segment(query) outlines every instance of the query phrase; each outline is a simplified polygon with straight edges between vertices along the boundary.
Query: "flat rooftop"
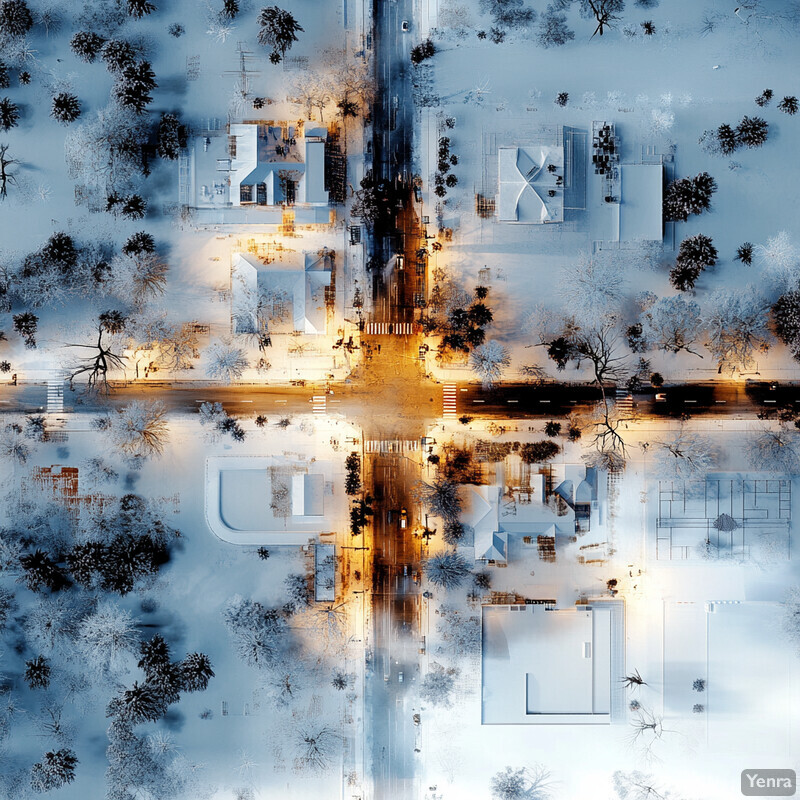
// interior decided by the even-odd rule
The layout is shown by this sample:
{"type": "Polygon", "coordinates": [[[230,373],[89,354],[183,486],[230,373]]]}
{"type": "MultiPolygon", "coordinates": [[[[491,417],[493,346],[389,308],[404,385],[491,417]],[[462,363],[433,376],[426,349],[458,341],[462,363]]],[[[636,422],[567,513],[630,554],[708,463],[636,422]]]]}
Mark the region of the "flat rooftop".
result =
{"type": "Polygon", "coordinates": [[[506,606],[483,606],[482,611],[482,724],[594,724],[611,722],[612,704],[618,701],[612,688],[612,675],[623,669],[618,663],[620,643],[616,631],[622,612],[621,604],[606,603],[552,611],[541,604],[506,606]]]}

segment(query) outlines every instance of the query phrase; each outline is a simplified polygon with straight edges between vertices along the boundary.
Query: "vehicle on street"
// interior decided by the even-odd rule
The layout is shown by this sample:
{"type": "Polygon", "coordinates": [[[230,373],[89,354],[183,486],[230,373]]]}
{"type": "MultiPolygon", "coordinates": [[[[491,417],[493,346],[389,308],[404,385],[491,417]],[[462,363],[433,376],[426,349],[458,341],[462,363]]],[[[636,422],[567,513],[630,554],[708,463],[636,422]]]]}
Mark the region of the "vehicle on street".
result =
{"type": "Polygon", "coordinates": [[[401,29],[404,33],[409,31],[409,23],[407,20],[403,20],[401,25],[401,29]]]}
{"type": "Polygon", "coordinates": [[[400,528],[403,529],[407,528],[408,516],[407,509],[404,506],[400,511],[400,528]]]}
{"type": "Polygon", "coordinates": [[[403,683],[404,679],[404,674],[401,670],[399,673],[398,671],[398,683],[403,683]]]}

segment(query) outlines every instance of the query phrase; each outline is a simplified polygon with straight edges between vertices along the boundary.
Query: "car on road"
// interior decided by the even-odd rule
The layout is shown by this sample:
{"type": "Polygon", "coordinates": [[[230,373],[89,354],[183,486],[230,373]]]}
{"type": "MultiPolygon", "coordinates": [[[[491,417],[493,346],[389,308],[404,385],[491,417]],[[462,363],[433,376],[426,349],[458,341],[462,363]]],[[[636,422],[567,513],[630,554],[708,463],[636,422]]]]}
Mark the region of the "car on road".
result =
{"type": "Polygon", "coordinates": [[[401,29],[404,33],[409,31],[409,24],[408,20],[403,20],[401,25],[401,29]]]}
{"type": "Polygon", "coordinates": [[[404,506],[400,511],[400,528],[403,529],[407,528],[408,516],[407,509],[404,506]]]}
{"type": "Polygon", "coordinates": [[[399,671],[398,674],[398,683],[403,683],[404,679],[404,673],[401,671],[399,671]]]}
{"type": "Polygon", "coordinates": [[[666,393],[656,393],[655,396],[655,401],[658,402],[666,402],[667,397],[666,393]]]}

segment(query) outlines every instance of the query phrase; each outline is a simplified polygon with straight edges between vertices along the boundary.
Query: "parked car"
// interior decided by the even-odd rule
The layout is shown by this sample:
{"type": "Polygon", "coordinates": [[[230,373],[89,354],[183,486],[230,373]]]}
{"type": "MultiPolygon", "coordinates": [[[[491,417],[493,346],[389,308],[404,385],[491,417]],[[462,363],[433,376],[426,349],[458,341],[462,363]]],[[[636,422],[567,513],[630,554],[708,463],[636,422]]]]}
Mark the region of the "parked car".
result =
{"type": "Polygon", "coordinates": [[[403,20],[401,25],[401,29],[404,33],[409,31],[409,23],[407,20],[403,20]]]}

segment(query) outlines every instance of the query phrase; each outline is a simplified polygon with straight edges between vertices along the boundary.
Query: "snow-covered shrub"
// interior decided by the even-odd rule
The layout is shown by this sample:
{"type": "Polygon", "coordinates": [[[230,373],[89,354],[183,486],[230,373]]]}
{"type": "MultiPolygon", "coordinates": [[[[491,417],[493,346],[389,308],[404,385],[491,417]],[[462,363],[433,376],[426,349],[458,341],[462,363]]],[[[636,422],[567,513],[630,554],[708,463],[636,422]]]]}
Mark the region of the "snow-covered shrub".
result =
{"type": "Polygon", "coordinates": [[[120,73],[126,68],[131,66],[135,63],[137,52],[133,45],[124,40],[112,39],[105,42],[102,46],[100,52],[102,61],[104,62],[108,70],[113,73],[120,73]]]}
{"type": "Polygon", "coordinates": [[[680,245],[675,267],[670,272],[670,281],[673,287],[681,291],[687,291],[694,288],[695,283],[702,271],[708,266],[713,266],[716,262],[718,253],[710,237],[701,234],[697,234],[682,241],[680,245]]]}
{"type": "Polygon", "coordinates": [[[268,609],[255,601],[236,595],[228,603],[223,613],[224,622],[241,658],[252,666],[262,668],[276,666],[289,651],[291,647],[290,631],[283,615],[274,609],[268,609]]]}
{"type": "Polygon", "coordinates": [[[113,96],[120,105],[133,111],[137,114],[143,114],[153,98],[150,92],[158,86],[150,62],[142,60],[124,67],[120,70],[120,74],[113,88],[113,96]]]}
{"type": "Polygon", "coordinates": [[[795,360],[800,360],[800,291],[791,291],[783,294],[772,307],[771,311],[776,335],[790,350],[795,360]]]}
{"type": "Polygon", "coordinates": [[[181,146],[180,139],[180,123],[177,116],[173,114],[166,113],[161,115],[158,131],[158,153],[160,157],[165,159],[174,160],[178,158],[181,146]]]}
{"type": "Polygon", "coordinates": [[[781,111],[791,116],[795,115],[798,111],[798,99],[793,96],[785,96],[778,104],[777,108],[781,111]]]}
{"type": "Polygon", "coordinates": [[[127,0],[126,5],[127,14],[135,19],[140,19],[156,10],[156,6],[148,0],[127,0]]]}

